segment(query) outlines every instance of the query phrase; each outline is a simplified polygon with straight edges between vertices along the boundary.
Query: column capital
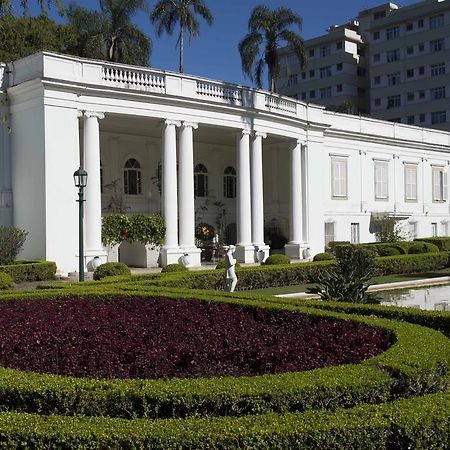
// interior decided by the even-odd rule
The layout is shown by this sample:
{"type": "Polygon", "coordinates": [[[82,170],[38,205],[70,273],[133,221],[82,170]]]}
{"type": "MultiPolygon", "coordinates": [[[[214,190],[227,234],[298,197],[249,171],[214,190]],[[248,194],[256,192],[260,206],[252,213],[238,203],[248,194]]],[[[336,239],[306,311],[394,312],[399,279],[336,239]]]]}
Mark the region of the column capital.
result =
{"type": "Polygon", "coordinates": [[[186,121],[183,121],[181,126],[185,128],[189,127],[193,129],[197,129],[198,127],[198,123],[186,121]]]}
{"type": "Polygon", "coordinates": [[[295,139],[292,145],[291,149],[294,149],[298,147],[299,145],[302,148],[307,146],[307,141],[300,139],[295,139]]]}
{"type": "Polygon", "coordinates": [[[262,131],[255,131],[254,134],[255,139],[257,137],[261,137],[263,139],[267,138],[267,133],[266,133],[262,131]]]}
{"type": "Polygon", "coordinates": [[[100,120],[104,119],[105,115],[103,112],[85,110],[83,113],[85,118],[90,118],[94,117],[100,120]]]}
{"type": "Polygon", "coordinates": [[[181,121],[179,121],[172,119],[167,119],[164,121],[164,125],[166,126],[170,126],[172,125],[176,127],[180,127],[181,125],[181,121]]]}
{"type": "Polygon", "coordinates": [[[244,128],[242,129],[237,131],[237,135],[238,137],[244,135],[248,135],[249,137],[252,133],[250,129],[248,128],[244,128]]]}

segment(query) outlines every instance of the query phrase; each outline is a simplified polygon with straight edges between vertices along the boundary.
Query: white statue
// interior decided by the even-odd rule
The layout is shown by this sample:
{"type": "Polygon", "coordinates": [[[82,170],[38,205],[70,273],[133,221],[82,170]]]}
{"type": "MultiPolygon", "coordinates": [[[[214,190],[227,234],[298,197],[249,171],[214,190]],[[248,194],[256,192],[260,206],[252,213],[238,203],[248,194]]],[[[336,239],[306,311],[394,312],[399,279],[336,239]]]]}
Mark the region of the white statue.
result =
{"type": "Polygon", "coordinates": [[[236,261],[233,256],[235,249],[235,245],[230,245],[227,250],[225,257],[225,266],[226,270],[225,275],[225,291],[234,292],[237,282],[237,277],[235,271],[235,267],[236,261]]]}

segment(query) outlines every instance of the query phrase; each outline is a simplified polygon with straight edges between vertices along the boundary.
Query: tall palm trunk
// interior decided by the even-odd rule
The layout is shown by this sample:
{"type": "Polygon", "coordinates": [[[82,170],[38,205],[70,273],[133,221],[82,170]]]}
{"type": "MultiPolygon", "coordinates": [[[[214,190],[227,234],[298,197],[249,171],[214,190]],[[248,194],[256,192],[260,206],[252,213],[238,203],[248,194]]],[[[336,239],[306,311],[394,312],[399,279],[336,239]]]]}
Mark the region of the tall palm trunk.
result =
{"type": "Polygon", "coordinates": [[[180,32],[179,43],[180,47],[179,66],[179,72],[182,73],[184,72],[184,27],[182,23],[180,25],[180,32]]]}

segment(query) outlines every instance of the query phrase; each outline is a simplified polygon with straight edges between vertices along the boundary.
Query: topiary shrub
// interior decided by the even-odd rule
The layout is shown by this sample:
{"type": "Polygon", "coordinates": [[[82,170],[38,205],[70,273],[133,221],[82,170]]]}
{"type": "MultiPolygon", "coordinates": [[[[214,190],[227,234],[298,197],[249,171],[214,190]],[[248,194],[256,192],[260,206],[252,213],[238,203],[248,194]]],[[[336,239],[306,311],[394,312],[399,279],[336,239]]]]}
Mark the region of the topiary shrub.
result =
{"type": "Polygon", "coordinates": [[[16,258],[22,247],[26,239],[28,233],[24,230],[18,228],[12,227],[8,227],[0,226],[0,264],[9,264],[13,262],[16,258]]]}
{"type": "Polygon", "coordinates": [[[267,265],[277,265],[290,264],[290,260],[287,256],[280,254],[274,254],[276,255],[272,255],[267,258],[264,264],[267,265]]]}
{"type": "MultiPolygon", "coordinates": [[[[226,267],[225,260],[223,259],[219,261],[216,266],[216,269],[223,270],[225,270],[226,267]]],[[[236,261],[235,268],[239,268],[241,263],[237,262],[236,261]]]]}
{"type": "Polygon", "coordinates": [[[100,280],[105,277],[109,276],[126,275],[130,275],[131,273],[130,269],[126,264],[118,262],[109,262],[99,265],[95,270],[93,276],[93,280],[100,280]]]}
{"type": "Polygon", "coordinates": [[[314,256],[313,261],[320,261],[335,260],[336,258],[336,256],[331,253],[325,252],[327,253],[319,253],[314,256]]]}
{"type": "Polygon", "coordinates": [[[403,254],[399,248],[392,246],[388,246],[390,247],[384,247],[383,249],[379,249],[379,252],[380,256],[394,256],[398,255],[403,254]]]}
{"type": "Polygon", "coordinates": [[[427,242],[414,242],[409,246],[408,253],[411,254],[417,254],[426,253],[439,252],[439,248],[435,245],[427,242]]]}
{"type": "Polygon", "coordinates": [[[12,288],[14,283],[13,284],[13,279],[9,274],[2,272],[0,272],[0,290],[7,290],[12,288]]]}
{"type": "Polygon", "coordinates": [[[184,266],[181,264],[177,263],[173,263],[165,266],[162,268],[161,273],[181,272],[185,272],[189,270],[184,266]]]}

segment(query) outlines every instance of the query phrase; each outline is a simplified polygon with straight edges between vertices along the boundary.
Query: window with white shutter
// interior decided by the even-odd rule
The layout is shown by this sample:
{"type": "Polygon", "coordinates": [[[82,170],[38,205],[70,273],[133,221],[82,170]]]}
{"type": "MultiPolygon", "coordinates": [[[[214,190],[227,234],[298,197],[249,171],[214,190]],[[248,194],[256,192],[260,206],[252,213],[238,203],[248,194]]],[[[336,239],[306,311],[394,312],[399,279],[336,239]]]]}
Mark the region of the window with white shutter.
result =
{"type": "Polygon", "coordinates": [[[343,199],[347,198],[347,158],[343,157],[331,157],[331,176],[332,198],[338,198],[343,199]]]}
{"type": "Polygon", "coordinates": [[[432,188],[433,202],[443,202],[447,200],[448,194],[448,187],[447,174],[444,170],[444,167],[438,167],[434,166],[436,167],[432,167],[432,188]]]}
{"type": "Polygon", "coordinates": [[[375,193],[375,200],[389,200],[388,180],[389,170],[388,161],[374,161],[374,175],[375,187],[374,185],[375,193]]]}
{"type": "Polygon", "coordinates": [[[417,201],[417,165],[413,164],[404,164],[405,190],[405,201],[417,201]]]}

